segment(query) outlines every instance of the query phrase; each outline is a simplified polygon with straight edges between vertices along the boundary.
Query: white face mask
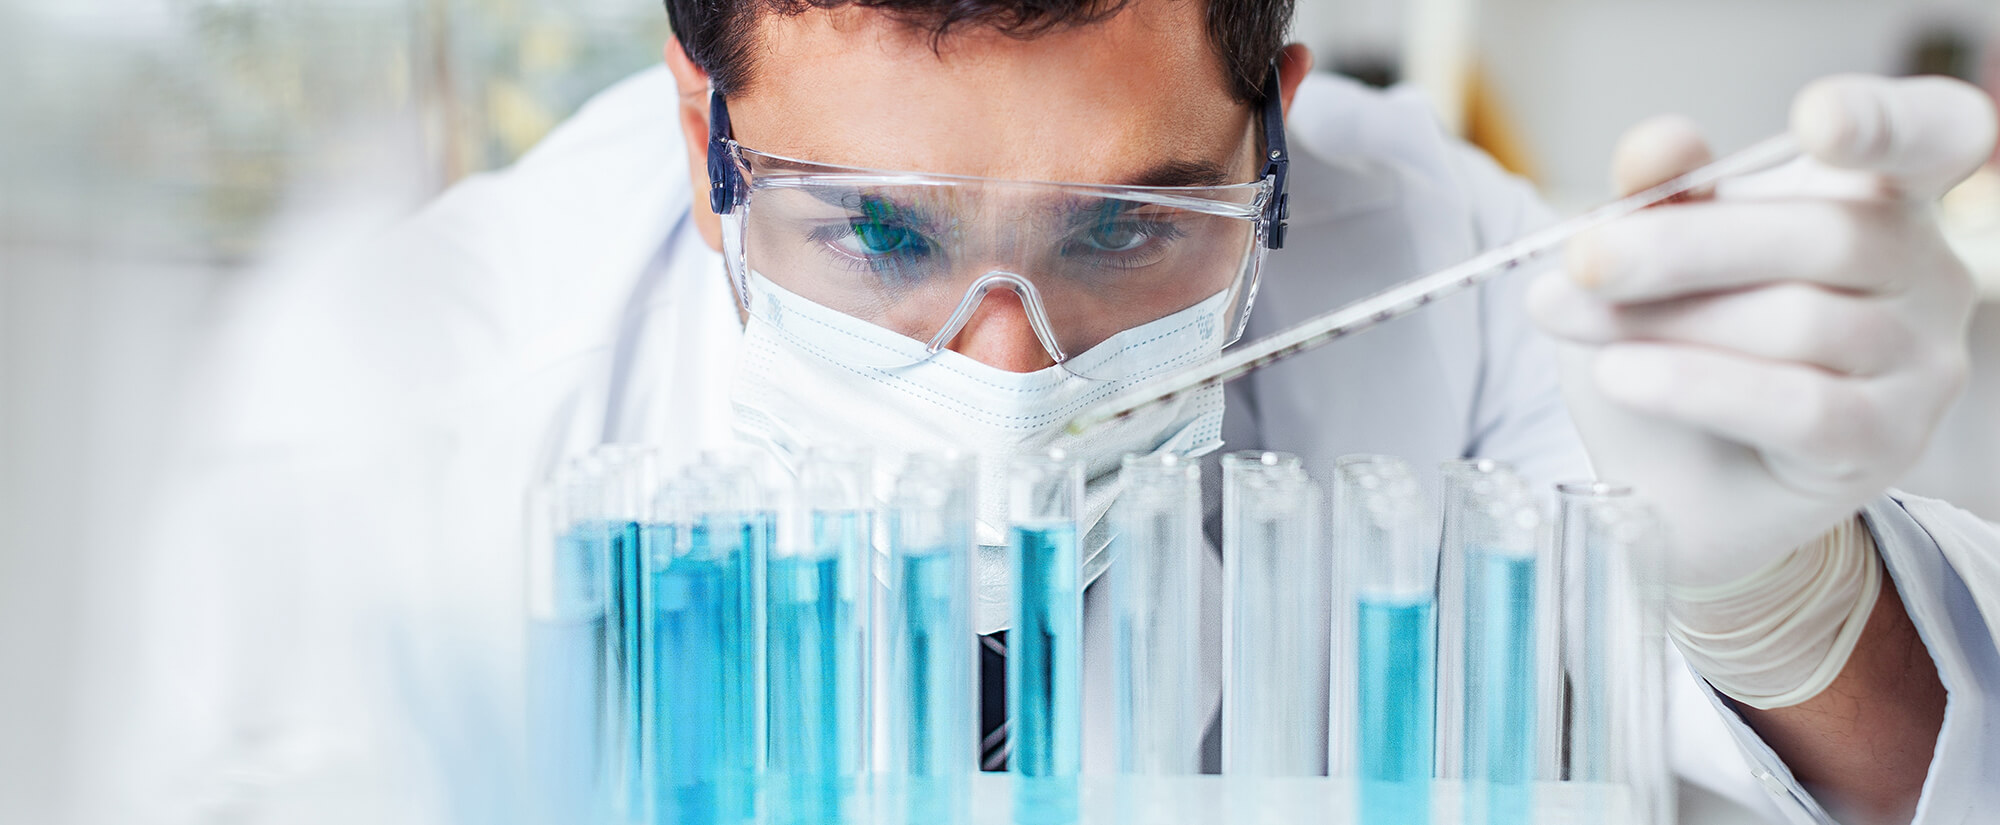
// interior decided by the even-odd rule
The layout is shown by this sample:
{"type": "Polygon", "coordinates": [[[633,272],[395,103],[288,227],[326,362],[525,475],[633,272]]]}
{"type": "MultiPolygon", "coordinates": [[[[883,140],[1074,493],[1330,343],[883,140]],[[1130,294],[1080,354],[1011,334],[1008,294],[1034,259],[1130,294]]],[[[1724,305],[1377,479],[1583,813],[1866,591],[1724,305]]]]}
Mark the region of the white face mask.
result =
{"type": "Polygon", "coordinates": [[[1117,381],[1091,381],[1057,366],[1030,373],[1011,373],[946,349],[908,367],[882,368],[864,364],[916,360],[902,356],[924,344],[807,301],[752,272],[747,280],[750,308],[732,403],[737,436],[764,448],[791,470],[811,445],[861,445],[888,455],[959,450],[979,457],[977,629],[984,634],[1008,628],[1010,583],[1005,550],[1007,519],[1005,475],[1008,457],[1059,448],[1084,461],[1086,476],[1082,581],[1088,586],[1108,565],[1109,534],[1101,522],[1116,494],[1117,476],[1123,454],[1168,451],[1195,457],[1220,448],[1224,394],[1218,386],[1079,435],[1068,434],[1063,427],[1074,415],[1118,393],[1170,371],[1214,358],[1223,346],[1225,295],[1112,337],[1076,358],[1081,363],[1115,359],[1146,366],[1117,381]]]}

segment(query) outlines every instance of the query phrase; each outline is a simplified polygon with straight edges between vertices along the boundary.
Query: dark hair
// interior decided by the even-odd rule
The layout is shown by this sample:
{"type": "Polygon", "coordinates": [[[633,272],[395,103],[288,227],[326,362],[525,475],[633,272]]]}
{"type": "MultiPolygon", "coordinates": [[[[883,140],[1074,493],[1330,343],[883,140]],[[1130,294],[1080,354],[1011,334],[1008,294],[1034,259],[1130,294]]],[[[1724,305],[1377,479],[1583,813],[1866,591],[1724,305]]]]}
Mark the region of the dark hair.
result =
{"type": "MultiPolygon", "coordinates": [[[[1120,12],[1129,0],[664,0],[673,31],[689,58],[706,72],[717,89],[727,95],[741,88],[749,72],[756,18],[761,13],[796,15],[812,10],[855,6],[878,9],[932,34],[934,46],[955,28],[966,26],[990,28],[1015,37],[1030,38],[1061,28],[1096,23],[1120,12]]],[[[1179,2],[1207,2],[1207,27],[1210,40],[1228,70],[1236,97],[1249,103],[1261,100],[1270,64],[1279,54],[1293,11],[1293,0],[1175,0],[1179,2]]]]}

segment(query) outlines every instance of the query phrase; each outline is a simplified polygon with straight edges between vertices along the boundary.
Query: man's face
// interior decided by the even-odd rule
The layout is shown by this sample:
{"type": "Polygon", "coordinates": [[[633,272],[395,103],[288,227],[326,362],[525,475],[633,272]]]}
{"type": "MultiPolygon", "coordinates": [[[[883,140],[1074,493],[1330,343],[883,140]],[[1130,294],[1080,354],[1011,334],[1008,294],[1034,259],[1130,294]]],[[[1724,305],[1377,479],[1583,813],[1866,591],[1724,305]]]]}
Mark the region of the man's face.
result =
{"type": "MultiPolygon", "coordinates": [[[[1255,180],[1258,148],[1249,106],[1235,99],[1222,61],[1211,45],[1204,22],[1206,4],[1192,0],[1140,0],[1103,22],[1022,39],[978,27],[961,28],[934,45],[931,34],[876,11],[850,7],[791,16],[762,15],[750,79],[728,99],[736,139],[758,151],[818,162],[877,168],[1012,179],[1151,185],[1211,185],[1255,180]]],[[[1023,373],[1051,365],[1014,293],[995,289],[949,346],[992,366],[1023,373]]]]}

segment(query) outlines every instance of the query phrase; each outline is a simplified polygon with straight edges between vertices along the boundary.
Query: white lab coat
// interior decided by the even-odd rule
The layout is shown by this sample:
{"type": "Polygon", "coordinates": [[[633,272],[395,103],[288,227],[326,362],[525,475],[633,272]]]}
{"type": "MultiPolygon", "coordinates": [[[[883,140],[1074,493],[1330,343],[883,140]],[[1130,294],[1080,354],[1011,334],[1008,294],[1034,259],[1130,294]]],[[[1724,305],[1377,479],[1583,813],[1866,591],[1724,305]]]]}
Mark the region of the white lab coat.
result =
{"type": "MultiPolygon", "coordinates": [[[[181,822],[222,811],[249,821],[504,821],[518,695],[522,492],[564,456],[607,441],[660,444],[671,463],[730,440],[728,396],[740,328],[728,282],[686,217],[691,193],[670,76],[653,69],[608,90],[512,168],[457,185],[363,259],[256,286],[233,302],[193,469],[147,525],[159,552],[148,625],[157,636],[132,713],[139,746],[108,758],[148,781],[125,791],[133,821],[181,822]]],[[[1231,385],[1225,433],[1230,447],[1296,451],[1322,470],[1346,452],[1399,454],[1421,467],[1471,454],[1507,460],[1541,483],[1589,474],[1560,398],[1547,343],[1528,325],[1517,276],[1231,385]]],[[[1270,257],[1249,334],[1255,337],[1507,239],[1550,217],[1529,188],[1440,132],[1422,102],[1316,74],[1303,84],[1288,127],[1294,151],[1290,244],[1270,257]]],[[[1977,801],[1994,811],[1997,736],[1987,717],[2000,667],[1974,595],[2000,593],[2000,571],[1963,566],[2000,550],[1991,529],[1956,510],[1884,500],[1869,511],[1887,560],[1954,693],[1925,812],[1954,823],[1977,801]]],[[[1685,778],[1772,815],[1813,822],[1817,811],[1760,741],[1676,665],[1670,695],[1673,766],[1685,778]]],[[[1102,765],[1109,714],[1105,619],[1094,590],[1086,602],[1086,763],[1102,765]]],[[[1212,648],[1201,680],[1212,709],[1219,685],[1212,648]]],[[[1217,565],[1210,558],[1211,627],[1217,565]]]]}

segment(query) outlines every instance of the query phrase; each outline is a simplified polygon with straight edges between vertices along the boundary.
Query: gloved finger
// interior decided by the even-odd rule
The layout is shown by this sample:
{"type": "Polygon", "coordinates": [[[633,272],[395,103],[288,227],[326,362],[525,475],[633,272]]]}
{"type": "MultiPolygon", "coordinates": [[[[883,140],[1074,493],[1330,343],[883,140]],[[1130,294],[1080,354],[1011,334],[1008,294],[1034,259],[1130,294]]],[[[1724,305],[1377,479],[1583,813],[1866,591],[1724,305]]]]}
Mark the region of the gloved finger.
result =
{"type": "MultiPolygon", "coordinates": [[[[1681,116],[1667,115],[1646,120],[1626,132],[1614,152],[1612,176],[1617,195],[1621,197],[1653,186],[1713,161],[1713,154],[1698,126],[1690,119],[1681,116]]],[[[1680,199],[1700,198],[1702,193],[1693,193],[1680,199]]]]}
{"type": "Polygon", "coordinates": [[[1969,84],[1942,77],[1895,79],[1862,75],[1842,75],[1814,82],[1798,95],[1791,114],[1791,129],[1809,155],[1831,166],[1881,173],[1902,196],[1914,201],[1929,201],[1943,194],[1992,156],[1999,127],[1992,98],[1969,84]]]}
{"type": "Polygon", "coordinates": [[[1639,304],[1619,304],[1607,301],[1559,277],[1544,276],[1529,287],[1528,302],[1532,318],[1547,334],[1578,343],[1603,345],[1629,340],[1690,344],[1774,362],[1792,362],[1842,374],[1860,376],[1878,375],[1898,364],[1911,352],[1915,337],[1891,304],[1881,299],[1795,282],[1639,304]]]}
{"type": "Polygon", "coordinates": [[[1840,376],[1805,365],[1771,362],[1699,347],[1657,343],[1620,343],[1601,348],[1593,365],[1593,380],[1609,401],[1645,414],[1661,417],[1815,470],[1829,478],[1848,478],[1863,470],[1893,437],[1889,423],[1910,420],[1886,395],[1872,392],[1868,379],[1840,376]]]}
{"type": "Polygon", "coordinates": [[[1876,292],[1896,291],[1911,270],[1917,237],[1906,209],[1899,203],[1810,199],[1769,202],[1715,201],[1641,212],[1578,237],[1567,248],[1565,266],[1574,282],[1614,302],[1643,302],[1783,281],[1806,281],[1840,289],[1876,292]]]}

